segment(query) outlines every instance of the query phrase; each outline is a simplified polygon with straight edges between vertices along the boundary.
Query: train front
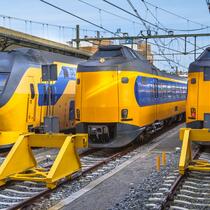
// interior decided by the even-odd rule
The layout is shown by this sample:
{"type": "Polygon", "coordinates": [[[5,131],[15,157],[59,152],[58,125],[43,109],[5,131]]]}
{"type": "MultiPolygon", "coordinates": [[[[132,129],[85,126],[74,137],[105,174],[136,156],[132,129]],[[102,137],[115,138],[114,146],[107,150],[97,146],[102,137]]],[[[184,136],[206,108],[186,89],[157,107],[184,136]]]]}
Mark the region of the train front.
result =
{"type": "Polygon", "coordinates": [[[207,48],[195,61],[191,63],[189,67],[188,78],[188,94],[187,98],[186,115],[186,121],[187,127],[194,129],[210,128],[210,48],[207,48]]]}
{"type": "Polygon", "coordinates": [[[77,132],[84,133],[88,132],[89,136],[89,147],[98,147],[115,148],[125,146],[136,138],[141,131],[141,129],[132,122],[135,115],[134,110],[135,110],[134,103],[136,105],[134,93],[134,77],[132,77],[132,72],[126,71],[126,67],[131,66],[132,55],[128,48],[121,46],[103,46],[87,61],[81,64],[79,64],[77,72],[76,97],[76,114],[75,112],[76,120],[76,128],[77,132]]]}

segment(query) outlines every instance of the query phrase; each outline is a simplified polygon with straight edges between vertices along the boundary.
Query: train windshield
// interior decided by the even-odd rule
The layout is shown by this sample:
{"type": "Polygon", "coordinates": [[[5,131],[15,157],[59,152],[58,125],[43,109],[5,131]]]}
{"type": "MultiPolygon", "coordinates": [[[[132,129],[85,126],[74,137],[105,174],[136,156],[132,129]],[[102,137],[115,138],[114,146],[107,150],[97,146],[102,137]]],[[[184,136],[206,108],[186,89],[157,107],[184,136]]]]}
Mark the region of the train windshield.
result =
{"type": "Polygon", "coordinates": [[[122,51],[119,49],[115,50],[100,50],[93,55],[91,59],[97,59],[102,57],[103,58],[110,58],[123,56],[122,51]]]}
{"type": "Polygon", "coordinates": [[[9,76],[9,73],[0,73],[0,95],[3,91],[9,76]]]}

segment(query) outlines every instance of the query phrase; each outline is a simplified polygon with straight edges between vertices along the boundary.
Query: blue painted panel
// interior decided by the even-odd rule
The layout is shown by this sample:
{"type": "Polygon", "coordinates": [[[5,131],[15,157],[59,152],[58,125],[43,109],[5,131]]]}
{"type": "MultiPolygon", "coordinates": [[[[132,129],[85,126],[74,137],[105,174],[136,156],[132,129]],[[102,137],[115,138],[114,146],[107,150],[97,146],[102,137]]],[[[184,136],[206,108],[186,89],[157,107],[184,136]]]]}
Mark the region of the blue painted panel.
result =
{"type": "MultiPolygon", "coordinates": [[[[76,69],[77,68],[73,67],[62,66],[60,73],[59,73],[57,81],[54,84],[50,85],[51,89],[52,90],[51,99],[51,104],[54,105],[56,104],[59,99],[62,95],[69,81],[74,80],[76,80],[76,69]]],[[[47,84],[40,83],[39,85],[38,83],[38,90],[39,94],[38,101],[39,106],[44,106],[49,105],[48,92],[48,87],[49,85],[47,84]]]]}
{"type": "Polygon", "coordinates": [[[145,106],[159,104],[171,102],[184,100],[186,99],[187,89],[187,84],[183,84],[178,82],[167,81],[163,80],[159,80],[152,78],[139,76],[136,78],[134,90],[135,90],[135,95],[137,102],[140,106],[145,106]]]}
{"type": "Polygon", "coordinates": [[[137,101],[140,106],[144,106],[151,105],[155,104],[155,99],[154,84],[155,80],[154,78],[144,77],[139,76],[136,78],[135,85],[135,96],[137,101]]]}

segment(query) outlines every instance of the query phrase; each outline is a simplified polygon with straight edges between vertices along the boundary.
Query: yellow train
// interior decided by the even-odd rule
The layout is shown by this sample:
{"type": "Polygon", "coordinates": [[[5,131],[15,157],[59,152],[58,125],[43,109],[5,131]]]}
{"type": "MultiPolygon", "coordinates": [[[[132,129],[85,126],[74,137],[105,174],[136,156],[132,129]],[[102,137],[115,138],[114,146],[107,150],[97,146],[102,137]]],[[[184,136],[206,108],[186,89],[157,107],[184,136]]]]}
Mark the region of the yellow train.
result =
{"type": "Polygon", "coordinates": [[[210,48],[207,48],[194,62],[190,64],[189,68],[188,77],[188,92],[186,108],[186,126],[189,128],[193,128],[197,129],[208,128],[210,127],[210,91],[209,93],[210,87],[210,67],[209,60],[210,52],[210,48]]]}
{"type": "MultiPolygon", "coordinates": [[[[42,81],[42,75],[41,64],[57,64],[57,77],[58,79],[51,84],[52,95],[51,99],[53,107],[53,116],[57,116],[59,119],[59,124],[60,130],[68,129],[73,127],[75,122],[74,118],[75,90],[76,71],[77,65],[82,60],[78,58],[37,50],[26,48],[21,48],[7,52],[0,52],[0,131],[13,131],[26,132],[30,131],[41,132],[43,131],[43,121],[47,111],[49,97],[48,96],[48,84],[42,81]]],[[[8,144],[10,143],[8,139],[8,144]]]]}
{"type": "Polygon", "coordinates": [[[89,134],[89,143],[90,147],[121,147],[126,145],[132,141],[143,132],[148,132],[158,128],[171,119],[175,119],[182,116],[185,111],[185,104],[187,88],[187,83],[185,79],[162,72],[152,65],[143,57],[130,48],[123,46],[101,46],[99,49],[89,60],[78,65],[76,85],[76,100],[75,111],[76,119],[76,128],[77,132],[89,134]]]}
{"type": "Polygon", "coordinates": [[[210,61],[210,48],[206,48],[202,54],[193,62],[190,65],[188,71],[188,90],[186,104],[186,127],[180,129],[179,137],[182,142],[182,149],[180,154],[179,171],[183,176],[186,172],[193,171],[201,171],[210,172],[210,163],[207,158],[201,159],[200,152],[201,154],[203,150],[209,154],[209,148],[205,147],[210,145],[210,61]],[[192,143],[199,145],[199,150],[195,151],[194,152],[195,148],[192,143]]]}

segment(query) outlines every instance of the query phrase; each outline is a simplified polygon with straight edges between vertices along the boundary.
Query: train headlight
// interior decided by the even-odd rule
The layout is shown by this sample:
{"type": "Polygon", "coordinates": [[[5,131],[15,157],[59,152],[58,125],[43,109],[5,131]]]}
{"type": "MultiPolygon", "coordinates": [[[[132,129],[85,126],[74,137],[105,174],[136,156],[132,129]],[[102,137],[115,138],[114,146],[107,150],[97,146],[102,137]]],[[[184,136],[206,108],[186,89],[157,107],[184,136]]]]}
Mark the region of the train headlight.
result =
{"type": "Polygon", "coordinates": [[[80,110],[78,109],[76,109],[76,119],[79,120],[80,120],[80,110]]]}
{"type": "Polygon", "coordinates": [[[126,119],[128,116],[128,109],[122,109],[121,112],[121,117],[122,119],[126,119]]]}
{"type": "Polygon", "coordinates": [[[195,108],[191,108],[191,117],[192,119],[196,119],[196,109],[195,108]]]}

